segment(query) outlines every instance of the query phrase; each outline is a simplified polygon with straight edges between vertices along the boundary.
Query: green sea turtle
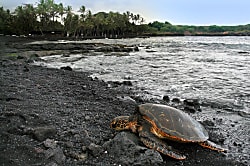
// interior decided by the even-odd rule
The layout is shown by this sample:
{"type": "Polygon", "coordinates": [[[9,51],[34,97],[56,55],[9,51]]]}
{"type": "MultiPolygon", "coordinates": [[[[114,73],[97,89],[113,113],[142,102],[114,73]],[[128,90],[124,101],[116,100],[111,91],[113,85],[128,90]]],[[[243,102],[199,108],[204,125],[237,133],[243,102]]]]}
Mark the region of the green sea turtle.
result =
{"type": "Polygon", "coordinates": [[[222,152],[226,150],[212,142],[208,140],[208,133],[202,125],[186,113],[182,112],[182,111],[169,106],[157,104],[147,103],[145,104],[139,105],[137,110],[134,115],[128,116],[120,116],[113,119],[110,125],[112,129],[119,130],[132,130],[132,132],[139,134],[140,139],[147,147],[158,151],[163,154],[179,160],[182,160],[186,158],[186,156],[179,153],[174,150],[169,146],[166,143],[163,139],[167,139],[184,143],[188,143],[192,142],[197,143],[203,147],[222,152]]]}

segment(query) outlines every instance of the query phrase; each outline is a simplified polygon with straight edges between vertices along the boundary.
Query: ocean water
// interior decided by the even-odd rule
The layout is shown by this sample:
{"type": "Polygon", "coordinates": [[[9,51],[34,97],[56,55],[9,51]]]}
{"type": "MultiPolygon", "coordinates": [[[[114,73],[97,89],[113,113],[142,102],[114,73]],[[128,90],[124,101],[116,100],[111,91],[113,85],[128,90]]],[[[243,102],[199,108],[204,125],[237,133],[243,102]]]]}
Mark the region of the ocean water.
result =
{"type": "Polygon", "coordinates": [[[71,66],[74,70],[91,72],[93,77],[97,77],[105,81],[120,81],[129,80],[137,87],[142,88],[146,91],[153,97],[160,98],[164,95],[168,95],[171,98],[177,97],[183,99],[198,99],[202,104],[202,112],[195,115],[197,120],[204,120],[208,118],[220,124],[218,134],[222,134],[225,139],[224,144],[229,150],[228,157],[250,164],[248,160],[250,155],[250,89],[250,37],[188,37],[163,37],[124,39],[110,39],[90,40],[92,42],[118,44],[137,45],[140,51],[127,54],[111,53],[94,53],[80,54],[67,56],[59,55],[44,57],[45,62],[39,62],[38,65],[42,65],[59,68],[63,66],[71,66]]]}

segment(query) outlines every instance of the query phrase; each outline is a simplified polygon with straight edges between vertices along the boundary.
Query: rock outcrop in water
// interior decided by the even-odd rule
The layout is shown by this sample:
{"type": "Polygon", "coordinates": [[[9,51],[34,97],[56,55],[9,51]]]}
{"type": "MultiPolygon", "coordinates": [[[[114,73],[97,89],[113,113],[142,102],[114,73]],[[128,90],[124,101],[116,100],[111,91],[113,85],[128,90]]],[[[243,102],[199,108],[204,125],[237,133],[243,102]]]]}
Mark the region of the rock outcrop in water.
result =
{"type": "Polygon", "coordinates": [[[18,54],[20,54],[20,56],[30,57],[31,56],[35,56],[39,57],[42,56],[46,56],[58,54],[68,55],[73,54],[89,53],[94,52],[113,53],[111,52],[118,53],[115,55],[119,55],[123,56],[125,55],[120,53],[126,53],[135,51],[139,51],[139,47],[133,45],[129,46],[120,44],[112,44],[96,43],[92,43],[70,42],[60,42],[56,41],[44,42],[40,41],[42,42],[37,42],[21,44],[17,43],[9,43],[8,42],[7,47],[12,49],[7,50],[10,53],[15,53],[18,49],[18,54]]]}

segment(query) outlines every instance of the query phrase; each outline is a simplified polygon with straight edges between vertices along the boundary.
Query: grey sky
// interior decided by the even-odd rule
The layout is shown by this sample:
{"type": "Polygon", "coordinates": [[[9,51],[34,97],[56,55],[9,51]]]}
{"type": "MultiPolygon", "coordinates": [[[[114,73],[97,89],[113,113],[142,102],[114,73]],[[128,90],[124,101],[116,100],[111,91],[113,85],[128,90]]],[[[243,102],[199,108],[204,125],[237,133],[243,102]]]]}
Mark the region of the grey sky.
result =
{"type": "MultiPolygon", "coordinates": [[[[207,1],[201,0],[73,0],[55,0],[56,4],[62,2],[65,6],[69,5],[73,7],[74,10],[77,10],[83,5],[94,13],[101,11],[109,12],[110,11],[114,11],[123,12],[130,11],[136,14],[140,14],[148,22],[156,20],[161,21],[168,21],[173,24],[205,25],[229,25],[250,24],[250,12],[249,8],[250,4],[250,0],[211,0],[207,1]]],[[[24,3],[29,3],[36,4],[39,0],[0,0],[0,6],[4,6],[5,9],[14,9],[15,7],[24,3]]]]}

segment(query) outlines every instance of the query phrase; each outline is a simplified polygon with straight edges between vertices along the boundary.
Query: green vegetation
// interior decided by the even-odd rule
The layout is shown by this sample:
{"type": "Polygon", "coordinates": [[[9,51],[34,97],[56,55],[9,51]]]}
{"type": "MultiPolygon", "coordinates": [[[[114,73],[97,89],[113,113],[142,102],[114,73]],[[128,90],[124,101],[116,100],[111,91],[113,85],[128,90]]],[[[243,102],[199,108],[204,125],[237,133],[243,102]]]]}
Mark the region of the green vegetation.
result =
{"type": "Polygon", "coordinates": [[[139,14],[135,14],[128,12],[121,14],[117,12],[108,12],[110,13],[101,12],[94,14],[89,10],[85,10],[85,6],[81,6],[77,13],[73,12],[71,6],[64,7],[62,3],[58,4],[55,3],[54,0],[40,0],[35,8],[32,4],[27,4],[22,6],[18,6],[12,14],[9,9],[6,10],[2,7],[0,7],[0,34],[17,35],[39,34],[42,35],[54,33],[54,35],[58,34],[66,36],[85,37],[91,36],[92,37],[113,37],[135,35],[142,34],[147,27],[143,24],[144,20],[139,14]]]}
{"type": "Polygon", "coordinates": [[[172,25],[168,22],[163,23],[156,21],[152,23],[149,23],[148,26],[150,27],[150,31],[147,32],[149,32],[153,35],[209,35],[250,35],[250,24],[245,25],[231,26],[219,26],[215,25],[207,26],[200,26],[180,25],[172,25]]]}
{"type": "Polygon", "coordinates": [[[13,13],[8,9],[6,10],[2,7],[0,7],[0,34],[11,35],[26,35],[30,34],[35,35],[52,35],[87,38],[92,37],[96,38],[103,37],[113,38],[120,37],[147,36],[164,35],[250,35],[250,24],[237,26],[218,26],[214,25],[210,26],[197,26],[177,25],[173,25],[168,22],[163,23],[157,21],[147,24],[144,23],[145,20],[138,14],[134,14],[128,11],[127,13],[111,12],[107,13],[101,12],[94,14],[89,10],[86,10],[85,6],[80,7],[77,13],[72,11],[72,6],[65,6],[61,3],[57,4],[52,0],[40,0],[35,7],[33,4],[27,4],[17,7],[13,13]]]}
{"type": "Polygon", "coordinates": [[[17,53],[10,53],[8,54],[7,55],[7,56],[12,57],[17,57],[18,56],[17,53]]]}

